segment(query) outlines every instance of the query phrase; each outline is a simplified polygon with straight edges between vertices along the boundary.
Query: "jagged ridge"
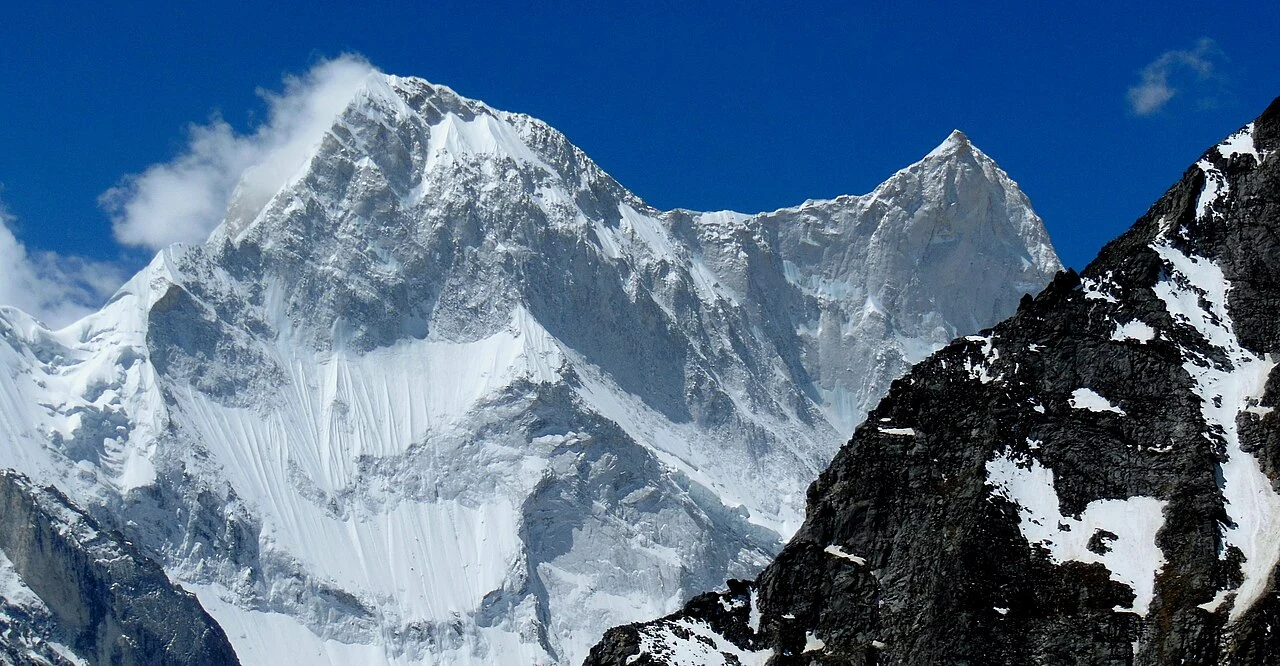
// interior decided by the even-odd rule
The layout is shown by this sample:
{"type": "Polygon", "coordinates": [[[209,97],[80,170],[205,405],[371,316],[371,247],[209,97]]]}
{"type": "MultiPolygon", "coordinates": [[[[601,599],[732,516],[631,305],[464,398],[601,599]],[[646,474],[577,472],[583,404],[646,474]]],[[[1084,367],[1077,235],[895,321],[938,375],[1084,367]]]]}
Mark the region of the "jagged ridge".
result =
{"type": "Polygon", "coordinates": [[[82,663],[134,665],[189,664],[229,665],[239,663],[225,634],[192,595],[174,587],[159,566],[115,535],[104,530],[54,489],[38,489],[22,476],[8,471],[0,472],[0,576],[4,581],[0,610],[0,652],[10,664],[67,664],[82,663]]]}

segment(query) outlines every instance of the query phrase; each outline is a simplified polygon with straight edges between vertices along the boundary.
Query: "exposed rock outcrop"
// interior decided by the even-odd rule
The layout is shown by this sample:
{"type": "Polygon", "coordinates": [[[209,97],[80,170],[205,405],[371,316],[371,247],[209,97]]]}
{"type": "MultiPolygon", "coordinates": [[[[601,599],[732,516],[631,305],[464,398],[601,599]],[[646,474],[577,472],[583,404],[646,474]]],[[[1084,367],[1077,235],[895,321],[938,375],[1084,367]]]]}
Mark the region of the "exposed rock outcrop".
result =
{"type": "Polygon", "coordinates": [[[0,472],[0,662],[22,664],[99,664],[151,666],[166,664],[223,666],[239,663],[226,635],[191,594],[173,585],[158,564],[140,554],[117,533],[107,532],[54,488],[36,488],[25,477],[10,471],[0,472]]]}

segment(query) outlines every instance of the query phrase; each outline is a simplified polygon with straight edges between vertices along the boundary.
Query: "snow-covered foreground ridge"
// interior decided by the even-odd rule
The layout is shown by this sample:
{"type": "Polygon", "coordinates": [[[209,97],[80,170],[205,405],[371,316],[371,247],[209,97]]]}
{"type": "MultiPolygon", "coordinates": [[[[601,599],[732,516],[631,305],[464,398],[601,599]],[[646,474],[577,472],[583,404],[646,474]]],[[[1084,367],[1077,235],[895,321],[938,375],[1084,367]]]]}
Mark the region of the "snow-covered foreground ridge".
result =
{"type": "Polygon", "coordinates": [[[421,80],[374,73],[335,120],[307,163],[265,205],[238,198],[206,244],[165,249],[97,314],[54,332],[14,309],[0,309],[0,464],[57,487],[158,560],[220,622],[244,663],[577,663],[607,627],[665,614],[697,592],[758,572],[802,519],[804,489],[896,376],[943,343],[1010,315],[1024,293],[1038,291],[1060,266],[1040,221],[1014,182],[959,132],[867,195],[819,201],[760,215],[654,210],[618,184],[554,129],[528,116],[498,111],[421,80]]]}

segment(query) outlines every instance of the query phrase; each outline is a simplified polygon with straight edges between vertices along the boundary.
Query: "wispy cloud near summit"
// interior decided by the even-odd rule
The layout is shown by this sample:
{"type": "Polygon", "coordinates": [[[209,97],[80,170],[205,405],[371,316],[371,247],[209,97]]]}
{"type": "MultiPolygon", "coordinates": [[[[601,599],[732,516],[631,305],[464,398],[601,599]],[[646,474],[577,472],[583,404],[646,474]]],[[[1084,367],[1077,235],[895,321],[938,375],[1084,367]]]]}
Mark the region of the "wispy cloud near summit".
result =
{"type": "Polygon", "coordinates": [[[150,166],[140,174],[129,175],[99,198],[100,205],[112,218],[114,234],[120,243],[158,249],[175,242],[202,242],[221,221],[233,194],[245,205],[260,207],[300,168],[310,152],[374,68],[362,56],[347,55],[321,62],[302,76],[285,76],[282,93],[259,90],[268,107],[268,120],[249,134],[238,134],[225,120],[215,116],[208,124],[190,126],[186,148],[172,160],[150,166]]]}
{"type": "Polygon", "coordinates": [[[1170,50],[1162,54],[1143,69],[1140,83],[1128,89],[1128,99],[1132,112],[1140,116],[1147,116],[1157,112],[1179,93],[1179,88],[1175,87],[1175,82],[1181,81],[1196,85],[1201,85],[1214,79],[1217,73],[1215,63],[1224,56],[1213,40],[1202,37],[1192,50],[1170,50]]]}
{"type": "Polygon", "coordinates": [[[59,328],[96,309],[124,280],[123,272],[116,266],[50,252],[31,252],[11,230],[15,219],[0,201],[0,305],[14,306],[34,316],[54,328],[59,328]]]}

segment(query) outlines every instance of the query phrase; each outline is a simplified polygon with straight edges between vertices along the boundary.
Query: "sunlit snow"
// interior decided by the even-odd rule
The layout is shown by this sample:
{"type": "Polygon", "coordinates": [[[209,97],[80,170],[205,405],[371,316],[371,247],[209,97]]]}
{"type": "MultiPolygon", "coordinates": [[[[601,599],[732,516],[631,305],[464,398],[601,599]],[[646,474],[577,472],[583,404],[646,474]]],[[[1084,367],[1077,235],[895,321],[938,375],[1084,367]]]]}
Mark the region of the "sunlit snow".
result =
{"type": "Polygon", "coordinates": [[[1255,404],[1275,364],[1269,357],[1260,357],[1240,346],[1226,305],[1231,287],[1218,266],[1206,259],[1187,255],[1164,243],[1154,246],[1171,273],[1154,287],[1173,319],[1198,332],[1208,344],[1224,353],[1229,361],[1224,365],[1191,350],[1184,350],[1184,367],[1193,382],[1192,390],[1199,396],[1207,433],[1224,441],[1227,460],[1221,464],[1226,511],[1233,524],[1222,527],[1225,544],[1238,548],[1246,558],[1243,567],[1244,580],[1238,588],[1229,618],[1236,620],[1266,592],[1271,575],[1280,559],[1280,498],[1255,457],[1241,448],[1237,420],[1255,404]]]}
{"type": "Polygon", "coordinates": [[[857,565],[865,565],[866,562],[864,558],[850,554],[845,551],[839,545],[829,545],[824,548],[824,552],[849,561],[857,565]]]}
{"type": "Polygon", "coordinates": [[[1111,339],[1117,341],[1123,341],[1130,340],[1140,342],[1149,342],[1156,337],[1156,333],[1154,329],[1144,322],[1135,319],[1123,324],[1118,324],[1115,330],[1112,334],[1111,339]]]}
{"type": "MultiPolygon", "coordinates": [[[[709,580],[754,575],[804,518],[805,489],[895,377],[961,332],[977,331],[1014,311],[1022,293],[1038,291],[1060,266],[1040,221],[1015,183],[960,135],[863,197],[842,197],[759,215],[654,210],[626,191],[554,130],[527,116],[502,112],[423,81],[373,74],[269,201],[240,201],[205,245],[165,249],[99,312],[54,333],[12,308],[0,311],[0,464],[57,486],[81,505],[144,511],[125,527],[158,556],[172,579],[195,590],[247,663],[468,664],[578,662],[606,628],[670,613],[709,580]],[[659,346],[666,352],[628,378],[635,360],[616,350],[659,346]],[[550,273],[533,259],[562,252],[550,273]],[[645,373],[669,367],[673,380],[658,383],[645,373]],[[973,272],[972,257],[982,253],[990,268],[973,272]],[[598,325],[630,307],[636,316],[598,325]],[[572,321],[550,321],[576,305],[572,321]],[[165,371],[165,352],[181,357],[165,371]]],[[[886,434],[906,436],[916,431],[888,424],[886,434]]]]}
{"type": "Polygon", "coordinates": [[[1074,390],[1068,402],[1072,408],[1100,412],[1110,412],[1125,416],[1124,411],[1093,390],[1086,387],[1082,387],[1074,390]]]}
{"type": "Polygon", "coordinates": [[[1154,578],[1165,562],[1162,552],[1155,542],[1156,534],[1163,524],[1164,501],[1149,497],[1096,500],[1089,503],[1078,518],[1062,515],[1052,471],[1033,458],[1026,460],[1006,450],[986,463],[988,482],[996,493],[1018,505],[1020,531],[1028,543],[1044,546],[1055,563],[1070,561],[1101,564],[1107,568],[1113,579],[1132,588],[1136,597],[1131,610],[1145,615],[1154,596],[1154,578]],[[1108,552],[1098,553],[1088,549],[1089,541],[1099,529],[1118,536],[1108,543],[1108,552]]]}

